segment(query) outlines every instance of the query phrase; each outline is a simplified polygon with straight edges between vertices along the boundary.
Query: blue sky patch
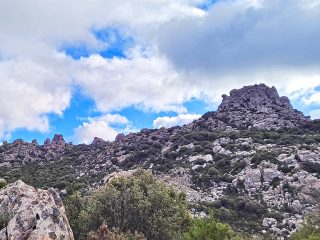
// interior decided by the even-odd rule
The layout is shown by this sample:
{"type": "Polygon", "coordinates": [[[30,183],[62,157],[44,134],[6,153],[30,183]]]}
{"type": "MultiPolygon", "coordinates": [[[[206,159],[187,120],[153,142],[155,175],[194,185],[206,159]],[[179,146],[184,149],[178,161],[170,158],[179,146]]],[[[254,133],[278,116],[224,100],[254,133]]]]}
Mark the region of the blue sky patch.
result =
{"type": "Polygon", "coordinates": [[[198,8],[203,10],[206,11],[210,9],[213,5],[219,1],[220,0],[209,0],[205,1],[197,6],[198,8]]]}
{"type": "Polygon", "coordinates": [[[101,49],[95,49],[90,47],[83,43],[79,43],[65,44],[60,51],[64,52],[67,55],[71,57],[76,60],[80,59],[82,57],[86,58],[93,54],[98,54],[105,58],[115,58],[113,57],[122,58],[126,58],[125,51],[133,46],[134,46],[134,40],[132,37],[123,35],[118,29],[112,28],[105,28],[107,29],[92,30],[92,33],[96,39],[102,43],[105,47],[101,49]]]}

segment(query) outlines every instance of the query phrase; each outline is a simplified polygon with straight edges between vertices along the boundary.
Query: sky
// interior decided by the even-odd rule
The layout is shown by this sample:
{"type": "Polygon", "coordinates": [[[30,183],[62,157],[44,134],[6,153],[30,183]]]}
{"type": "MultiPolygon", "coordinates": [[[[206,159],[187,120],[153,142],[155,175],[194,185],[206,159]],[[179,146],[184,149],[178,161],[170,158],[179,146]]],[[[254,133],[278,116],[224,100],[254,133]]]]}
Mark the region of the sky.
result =
{"type": "Polygon", "coordinates": [[[320,117],[320,0],[109,0],[45,0],[0,0],[0,142],[21,138],[28,142],[36,138],[40,143],[58,133],[63,134],[66,140],[75,143],[90,143],[95,136],[111,141],[120,133],[136,132],[144,128],[156,128],[187,124],[208,111],[216,110],[221,100],[221,95],[235,88],[260,83],[276,87],[281,95],[288,95],[294,107],[315,119],[320,117]]]}

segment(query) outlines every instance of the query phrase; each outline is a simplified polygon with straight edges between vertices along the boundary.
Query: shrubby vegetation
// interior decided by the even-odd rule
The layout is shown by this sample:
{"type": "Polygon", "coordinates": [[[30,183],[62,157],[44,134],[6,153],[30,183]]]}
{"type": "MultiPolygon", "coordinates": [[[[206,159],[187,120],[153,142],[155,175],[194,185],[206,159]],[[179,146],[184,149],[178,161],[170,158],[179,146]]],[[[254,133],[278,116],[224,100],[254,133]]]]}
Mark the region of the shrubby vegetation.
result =
{"type": "Polygon", "coordinates": [[[65,199],[65,205],[68,217],[76,239],[85,239],[98,240],[102,239],[127,240],[140,240],[144,239],[165,240],[213,239],[236,239],[236,235],[228,225],[216,222],[212,216],[207,219],[197,219],[193,220],[187,205],[185,193],[178,192],[162,183],[154,178],[151,173],[139,169],[133,176],[125,178],[121,177],[112,180],[107,185],[87,196],[81,196],[78,192],[65,199]]]}
{"type": "Polygon", "coordinates": [[[211,211],[208,219],[204,218],[196,218],[193,222],[192,226],[191,227],[184,235],[184,239],[187,240],[236,240],[236,239],[240,240],[240,237],[233,231],[229,225],[224,224],[220,223],[215,220],[213,211],[211,211]]]}
{"type": "Polygon", "coordinates": [[[284,217],[280,213],[276,212],[269,212],[266,205],[258,201],[247,198],[233,193],[232,189],[229,189],[230,193],[225,197],[221,198],[215,202],[211,203],[207,202],[199,202],[190,206],[198,212],[204,212],[208,215],[213,208],[215,212],[215,218],[220,221],[226,223],[230,224],[233,229],[239,231],[243,231],[249,233],[259,233],[263,230],[262,223],[263,219],[267,217],[271,217],[277,219],[280,223],[284,217]]]}
{"type": "Polygon", "coordinates": [[[299,230],[291,236],[291,240],[320,240],[320,213],[319,211],[314,214],[314,215],[307,217],[306,221],[301,229],[299,230]]]}
{"type": "Polygon", "coordinates": [[[5,179],[1,179],[0,177],[0,189],[6,186],[7,185],[7,181],[5,179]]]}
{"type": "Polygon", "coordinates": [[[11,183],[17,181],[19,179],[32,186],[40,188],[47,188],[52,187],[60,189],[66,188],[69,193],[86,188],[90,182],[89,181],[93,182],[97,180],[96,178],[86,179],[78,179],[76,172],[76,167],[80,163],[74,158],[62,158],[64,159],[57,160],[53,162],[49,162],[41,164],[35,163],[31,163],[23,165],[18,168],[4,167],[0,167],[0,171],[7,180],[11,183]]]}
{"type": "Polygon", "coordinates": [[[135,234],[127,233],[123,233],[116,229],[110,229],[104,224],[102,224],[96,232],[90,232],[88,235],[88,240],[145,240],[145,238],[142,234],[134,233],[135,234]]]}
{"type": "Polygon", "coordinates": [[[122,232],[138,232],[143,234],[149,239],[176,239],[189,226],[191,218],[187,206],[185,195],[175,191],[155,179],[151,174],[144,171],[138,171],[134,176],[125,178],[120,177],[115,179],[104,187],[95,192],[90,196],[82,197],[78,194],[71,195],[66,201],[66,208],[76,239],[85,239],[88,232],[98,229],[101,224],[105,222],[109,227],[118,229],[122,232]]]}
{"type": "Polygon", "coordinates": [[[5,234],[7,239],[9,239],[8,236],[8,231],[7,229],[9,222],[11,219],[13,215],[13,213],[6,207],[5,207],[3,212],[0,213],[0,232],[3,228],[5,232],[5,234]]]}

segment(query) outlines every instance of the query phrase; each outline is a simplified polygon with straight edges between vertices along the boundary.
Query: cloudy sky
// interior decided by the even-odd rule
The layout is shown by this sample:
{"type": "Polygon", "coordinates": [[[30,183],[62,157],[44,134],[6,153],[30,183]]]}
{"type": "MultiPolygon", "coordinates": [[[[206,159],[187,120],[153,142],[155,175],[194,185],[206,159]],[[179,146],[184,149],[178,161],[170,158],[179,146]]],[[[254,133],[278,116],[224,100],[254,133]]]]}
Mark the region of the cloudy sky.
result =
{"type": "Polygon", "coordinates": [[[207,111],[216,109],[223,93],[228,93],[231,89],[262,82],[277,87],[281,95],[288,95],[294,106],[314,118],[320,117],[320,0],[91,0],[0,0],[0,141],[22,138],[30,142],[34,137],[41,142],[55,133],[62,133],[68,141],[89,143],[96,136],[112,141],[119,132],[129,133],[144,128],[168,127],[188,123],[207,111]]]}

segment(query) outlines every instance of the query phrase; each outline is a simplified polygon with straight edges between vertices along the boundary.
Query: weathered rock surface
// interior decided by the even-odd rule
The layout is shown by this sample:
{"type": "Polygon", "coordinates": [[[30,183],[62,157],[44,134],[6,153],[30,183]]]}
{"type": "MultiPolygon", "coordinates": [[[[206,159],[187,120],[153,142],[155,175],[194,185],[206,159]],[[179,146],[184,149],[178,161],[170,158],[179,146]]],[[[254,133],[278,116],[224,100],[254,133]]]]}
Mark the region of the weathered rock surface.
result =
{"type": "Polygon", "coordinates": [[[51,240],[49,239],[73,240],[73,234],[66,216],[63,204],[57,192],[52,189],[46,190],[36,189],[19,180],[15,183],[11,184],[0,190],[0,217],[8,216],[8,225],[0,231],[0,239],[18,240],[51,240]]]}
{"type": "Polygon", "coordinates": [[[206,114],[194,123],[204,125],[212,129],[220,130],[243,129],[251,129],[249,128],[265,129],[294,128],[310,120],[310,118],[305,116],[297,110],[293,109],[292,105],[287,97],[280,97],[275,87],[269,87],[264,84],[258,84],[260,85],[247,86],[240,89],[235,89],[230,92],[230,96],[223,95],[223,100],[218,108],[217,112],[210,112],[206,114]]]}

